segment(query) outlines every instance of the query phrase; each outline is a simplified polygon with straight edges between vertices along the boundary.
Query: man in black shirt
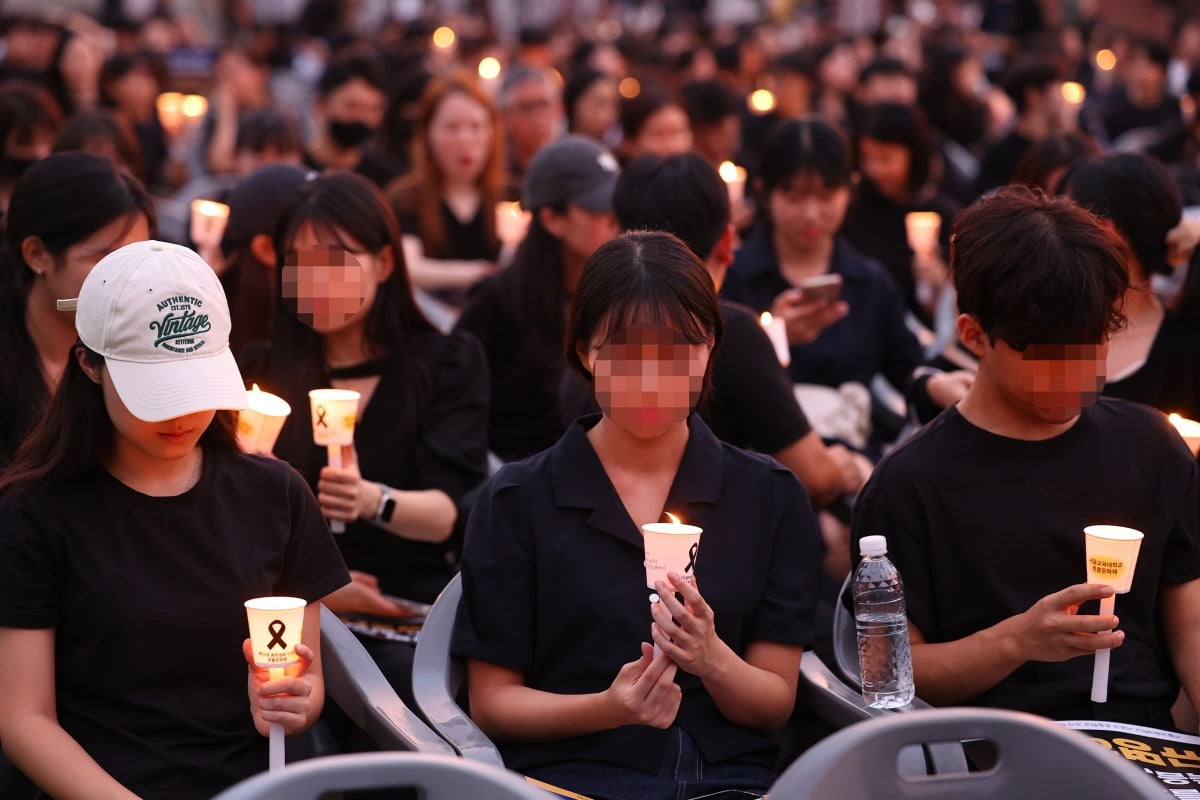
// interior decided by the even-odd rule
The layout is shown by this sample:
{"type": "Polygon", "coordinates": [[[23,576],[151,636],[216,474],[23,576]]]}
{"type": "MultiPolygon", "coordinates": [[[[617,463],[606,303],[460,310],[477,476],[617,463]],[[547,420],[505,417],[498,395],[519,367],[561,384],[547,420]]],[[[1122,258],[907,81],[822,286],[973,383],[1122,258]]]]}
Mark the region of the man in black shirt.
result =
{"type": "Polygon", "coordinates": [[[386,104],[383,80],[377,64],[366,56],[352,55],[334,60],[328,65],[319,82],[315,111],[320,128],[305,154],[305,163],[314,170],[341,169],[357,172],[382,188],[400,173],[397,167],[371,151],[371,141],[383,120],[386,104]]]}
{"type": "Polygon", "coordinates": [[[1123,322],[1116,305],[1126,286],[1126,247],[1101,221],[1071,202],[1012,186],[960,214],[950,263],[959,302],[958,332],[966,348],[979,358],[979,372],[965,398],[884,459],[859,497],[853,520],[854,538],[882,533],[904,580],[917,693],[932,704],[975,704],[1031,711],[1060,719],[1101,718],[1170,729],[1170,709],[1182,685],[1191,698],[1200,698],[1200,554],[1196,461],[1168,423],[1153,409],[1099,396],[1109,335],[1123,322]],[[1112,593],[1108,587],[1085,583],[1085,526],[1098,522],[1136,528],[1145,534],[1131,589],[1116,602],[1118,616],[1096,613],[1095,601],[1112,593]],[[1094,651],[1112,647],[1108,704],[1089,701],[1094,651]]]}

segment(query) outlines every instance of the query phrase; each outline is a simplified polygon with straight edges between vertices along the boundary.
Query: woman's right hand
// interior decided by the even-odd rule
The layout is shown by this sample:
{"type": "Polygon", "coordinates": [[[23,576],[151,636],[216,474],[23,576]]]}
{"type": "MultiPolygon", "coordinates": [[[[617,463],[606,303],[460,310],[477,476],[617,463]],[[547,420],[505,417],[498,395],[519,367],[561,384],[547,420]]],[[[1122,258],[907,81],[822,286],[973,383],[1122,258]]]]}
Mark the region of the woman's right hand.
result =
{"type": "Polygon", "coordinates": [[[845,317],[849,311],[848,303],[840,300],[832,301],[824,299],[806,299],[801,289],[793,288],[780,293],[774,300],[771,310],[772,316],[783,319],[787,330],[788,340],[791,345],[804,345],[813,342],[830,326],[845,317]]]}
{"type": "Polygon", "coordinates": [[[674,681],[678,666],[661,652],[656,655],[651,645],[643,641],[641,645],[642,655],[638,660],[625,664],[605,693],[625,724],[640,724],[665,730],[673,724],[682,699],[681,689],[674,681]]]}
{"type": "Polygon", "coordinates": [[[378,580],[374,575],[352,570],[350,572],[351,582],[325,597],[322,602],[334,612],[361,613],[374,616],[395,618],[411,616],[412,609],[385,596],[380,592],[378,580]]]}

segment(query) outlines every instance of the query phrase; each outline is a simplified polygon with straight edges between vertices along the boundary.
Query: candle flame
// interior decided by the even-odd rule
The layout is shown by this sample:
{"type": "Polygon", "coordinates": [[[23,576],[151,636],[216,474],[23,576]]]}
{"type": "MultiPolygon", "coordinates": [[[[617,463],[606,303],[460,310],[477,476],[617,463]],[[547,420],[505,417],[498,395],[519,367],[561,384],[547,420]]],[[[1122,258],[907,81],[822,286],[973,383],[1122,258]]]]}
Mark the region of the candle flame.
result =
{"type": "Polygon", "coordinates": [[[1086,89],[1082,84],[1072,81],[1062,83],[1061,92],[1063,98],[1068,104],[1075,105],[1082,104],[1086,98],[1086,89]]]}
{"type": "Polygon", "coordinates": [[[625,77],[620,82],[618,86],[619,95],[627,99],[632,99],[637,97],[641,91],[641,84],[636,78],[630,77],[625,77]]]}
{"type": "Polygon", "coordinates": [[[681,524],[680,519],[673,514],[669,512],[665,512],[665,515],[670,518],[671,522],[677,525],[681,524]]]}
{"type": "Polygon", "coordinates": [[[196,204],[197,213],[209,217],[221,218],[228,217],[230,212],[228,204],[207,200],[198,200],[196,204]]]}
{"type": "Polygon", "coordinates": [[[1167,416],[1169,420],[1173,425],[1178,426],[1183,419],[1183,417],[1177,413],[1171,413],[1167,416]]]}
{"type": "Polygon", "coordinates": [[[453,30],[446,26],[440,26],[434,32],[432,37],[433,45],[441,49],[446,49],[452,47],[456,40],[456,36],[453,30]]]}
{"type": "Polygon", "coordinates": [[[1117,61],[1116,57],[1113,51],[1109,49],[1102,49],[1096,53],[1095,60],[1097,67],[1103,71],[1111,71],[1116,67],[1117,61]]]}
{"type": "Polygon", "coordinates": [[[773,322],[773,315],[768,311],[764,311],[760,316],[760,322],[761,326],[766,327],[770,326],[773,322]]]}
{"type": "Polygon", "coordinates": [[[725,161],[720,164],[718,172],[723,181],[729,183],[738,179],[738,166],[731,161],[725,161]]]}
{"type": "Polygon", "coordinates": [[[204,96],[198,95],[187,95],[182,98],[181,106],[181,110],[184,116],[190,118],[198,118],[204,116],[208,108],[208,101],[204,96]]]}
{"type": "Polygon", "coordinates": [[[489,56],[484,58],[479,62],[478,69],[478,73],[481,78],[485,80],[494,80],[500,76],[501,72],[501,65],[499,59],[489,56]]]}
{"type": "Polygon", "coordinates": [[[252,383],[252,387],[251,391],[255,393],[261,393],[261,390],[257,383],[252,383]]]}
{"type": "Polygon", "coordinates": [[[776,107],[776,97],[770,90],[764,89],[758,89],[751,93],[748,100],[750,109],[756,113],[763,114],[770,112],[776,107]]]}

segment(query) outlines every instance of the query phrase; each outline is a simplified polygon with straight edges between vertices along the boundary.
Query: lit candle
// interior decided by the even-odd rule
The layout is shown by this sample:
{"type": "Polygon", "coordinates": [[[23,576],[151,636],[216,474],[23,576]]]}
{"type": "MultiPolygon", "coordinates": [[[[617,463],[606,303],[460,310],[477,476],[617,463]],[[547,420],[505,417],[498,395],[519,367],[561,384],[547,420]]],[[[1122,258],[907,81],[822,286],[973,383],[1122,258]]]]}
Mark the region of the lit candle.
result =
{"type": "Polygon", "coordinates": [[[1185,418],[1180,415],[1175,413],[1168,414],[1168,419],[1191,449],[1193,456],[1200,454],[1200,422],[1185,418]]]}
{"type": "Polygon", "coordinates": [[[908,244],[915,254],[923,256],[931,256],[936,252],[940,232],[941,218],[937,212],[910,212],[905,215],[905,225],[908,244]]]}
{"type": "Polygon", "coordinates": [[[183,96],[180,107],[181,113],[184,119],[189,123],[194,123],[200,120],[207,113],[208,105],[207,97],[199,95],[191,94],[183,96]]]}
{"type": "Polygon", "coordinates": [[[730,161],[721,162],[718,172],[727,187],[731,209],[734,213],[740,206],[743,200],[747,176],[746,170],[730,161]]]}
{"type": "MultiPolygon", "coordinates": [[[[269,670],[269,680],[276,681],[285,677],[285,667],[300,663],[295,648],[302,639],[304,614],[307,603],[301,598],[273,596],[256,598],[245,601],[253,658],[256,667],[269,670]]],[[[269,771],[281,770],[285,763],[285,739],[282,723],[269,723],[269,771]]]]}
{"type": "Polygon", "coordinates": [[[484,80],[490,82],[495,80],[501,76],[502,68],[499,60],[492,56],[487,56],[480,61],[478,67],[478,75],[484,80]]]}
{"type": "Polygon", "coordinates": [[[253,384],[252,389],[247,392],[247,407],[238,413],[237,437],[242,450],[249,453],[268,453],[272,452],[282,427],[291,412],[290,404],[275,394],[261,391],[257,384],[253,384]]]}
{"type": "Polygon", "coordinates": [[[790,346],[787,335],[786,324],[782,318],[776,318],[768,311],[764,311],[760,317],[760,323],[774,347],[776,356],[781,366],[787,368],[790,364],[790,346]]]}
{"type": "MultiPolygon", "coordinates": [[[[661,600],[655,590],[655,583],[660,580],[670,584],[668,573],[675,572],[681,575],[689,582],[695,583],[695,571],[702,528],[681,523],[678,517],[668,512],[671,523],[650,523],[641,525],[644,547],[644,563],[647,585],[652,591],[649,602],[656,603],[661,600]]],[[[662,651],[656,643],[654,647],[654,656],[662,651]]]]}
{"type": "Polygon", "coordinates": [[[204,199],[198,199],[191,202],[190,236],[193,243],[199,248],[218,248],[227,224],[231,208],[226,204],[204,199]]]}
{"type": "Polygon", "coordinates": [[[157,97],[156,107],[160,123],[170,136],[174,137],[178,134],[182,127],[184,120],[182,107],[184,95],[178,92],[164,92],[157,97]]]}
{"type": "MultiPolygon", "coordinates": [[[[341,470],[343,464],[341,450],[342,446],[352,446],[359,404],[361,397],[358,391],[337,389],[317,389],[309,392],[314,444],[327,447],[328,465],[341,470]]],[[[335,533],[342,533],[346,529],[343,522],[335,520],[330,522],[330,528],[335,533]]]]}
{"type": "MultiPolygon", "coordinates": [[[[1137,559],[1144,534],[1140,531],[1126,527],[1110,525],[1092,525],[1084,528],[1087,578],[1089,583],[1103,584],[1113,588],[1114,594],[1100,600],[1099,614],[1112,615],[1115,609],[1115,595],[1126,593],[1130,590],[1137,559]]],[[[1091,701],[1100,703],[1107,702],[1110,651],[1106,648],[1096,651],[1094,665],[1091,701]]]]}
{"type": "Polygon", "coordinates": [[[530,212],[522,209],[519,202],[498,202],[495,209],[497,237],[504,247],[516,247],[525,237],[531,218],[530,212]]]}
{"type": "Polygon", "coordinates": [[[433,45],[437,48],[442,49],[449,49],[455,44],[456,36],[453,30],[450,27],[444,26],[436,28],[432,36],[433,45]]]}
{"type": "Polygon", "coordinates": [[[748,103],[751,111],[758,115],[763,115],[770,112],[775,109],[777,102],[775,95],[769,89],[758,89],[751,93],[748,99],[748,103]]]}

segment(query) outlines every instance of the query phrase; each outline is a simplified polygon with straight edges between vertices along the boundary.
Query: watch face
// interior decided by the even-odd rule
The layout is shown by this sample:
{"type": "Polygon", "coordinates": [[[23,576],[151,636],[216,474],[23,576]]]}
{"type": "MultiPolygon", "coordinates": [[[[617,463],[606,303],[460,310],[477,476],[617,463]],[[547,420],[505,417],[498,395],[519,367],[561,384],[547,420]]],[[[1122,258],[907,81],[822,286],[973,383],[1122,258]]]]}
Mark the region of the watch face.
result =
{"type": "Polygon", "coordinates": [[[383,509],[380,517],[383,522],[390,522],[392,518],[396,505],[396,502],[393,496],[389,493],[384,503],[383,509]]]}

